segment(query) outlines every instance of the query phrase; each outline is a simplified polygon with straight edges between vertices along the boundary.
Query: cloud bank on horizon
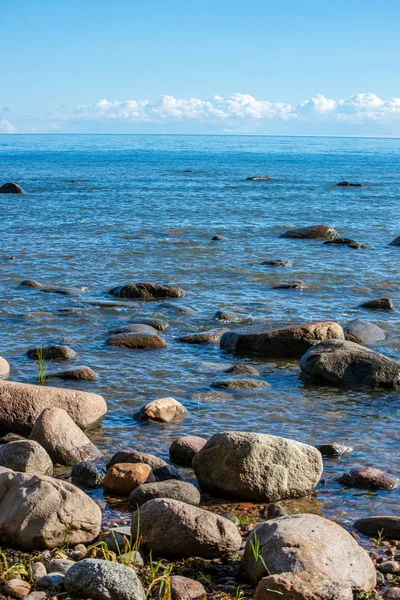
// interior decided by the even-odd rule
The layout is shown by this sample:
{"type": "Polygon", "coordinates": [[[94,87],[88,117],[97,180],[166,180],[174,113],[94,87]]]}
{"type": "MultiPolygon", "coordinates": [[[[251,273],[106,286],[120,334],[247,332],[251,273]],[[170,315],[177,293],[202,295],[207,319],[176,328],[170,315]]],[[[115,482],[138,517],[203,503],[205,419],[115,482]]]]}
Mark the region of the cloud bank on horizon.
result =
{"type": "Polygon", "coordinates": [[[226,96],[215,95],[207,100],[193,97],[179,98],[166,94],[155,100],[134,100],[112,101],[104,99],[92,104],[83,104],[71,111],[66,111],[64,106],[58,115],[54,113],[21,125],[18,120],[0,119],[0,133],[27,132],[103,132],[136,131],[135,126],[140,127],[137,132],[146,132],[146,126],[152,125],[151,133],[157,132],[157,125],[163,133],[169,127],[168,132],[181,132],[183,126],[185,132],[224,133],[287,133],[304,134],[352,134],[354,126],[359,126],[361,134],[380,133],[387,135],[400,135],[400,98],[384,100],[372,93],[362,93],[339,100],[331,99],[320,94],[296,104],[258,100],[249,94],[233,93],[226,96]]]}

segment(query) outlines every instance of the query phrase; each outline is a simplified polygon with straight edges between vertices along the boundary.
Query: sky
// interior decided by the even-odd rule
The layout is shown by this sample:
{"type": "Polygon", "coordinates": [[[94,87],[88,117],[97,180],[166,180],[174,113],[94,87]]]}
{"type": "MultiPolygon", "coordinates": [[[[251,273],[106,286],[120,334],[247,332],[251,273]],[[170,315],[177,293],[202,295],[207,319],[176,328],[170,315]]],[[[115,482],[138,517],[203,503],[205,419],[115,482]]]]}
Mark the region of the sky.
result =
{"type": "Polygon", "coordinates": [[[2,31],[0,39],[0,133],[158,133],[400,136],[400,0],[159,0],[0,0],[2,31]]]}

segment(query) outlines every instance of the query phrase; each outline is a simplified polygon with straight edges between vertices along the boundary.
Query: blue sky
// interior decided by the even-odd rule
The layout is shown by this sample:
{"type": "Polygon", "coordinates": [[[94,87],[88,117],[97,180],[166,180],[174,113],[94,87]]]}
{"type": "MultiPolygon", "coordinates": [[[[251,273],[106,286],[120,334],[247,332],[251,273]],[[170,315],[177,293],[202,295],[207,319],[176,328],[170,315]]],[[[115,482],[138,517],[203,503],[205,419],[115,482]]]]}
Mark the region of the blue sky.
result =
{"type": "Polygon", "coordinates": [[[341,135],[400,135],[400,38],[398,31],[400,20],[400,2],[396,0],[324,0],[241,0],[154,0],[150,2],[125,0],[1,0],[2,32],[0,39],[0,132],[233,133],[263,133],[341,135]]]}

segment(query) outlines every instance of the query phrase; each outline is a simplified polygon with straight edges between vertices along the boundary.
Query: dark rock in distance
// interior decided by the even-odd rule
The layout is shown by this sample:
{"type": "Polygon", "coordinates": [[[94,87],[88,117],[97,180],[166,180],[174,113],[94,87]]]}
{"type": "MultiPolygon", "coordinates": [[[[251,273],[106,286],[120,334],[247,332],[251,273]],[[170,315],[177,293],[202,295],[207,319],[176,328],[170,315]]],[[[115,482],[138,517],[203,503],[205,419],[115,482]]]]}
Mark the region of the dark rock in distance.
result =
{"type": "Polygon", "coordinates": [[[293,266],[293,262],[286,260],[277,259],[275,260],[267,260],[262,262],[261,265],[269,266],[274,267],[280,267],[289,268],[293,266]]]}
{"type": "Polygon", "coordinates": [[[394,306],[393,302],[390,298],[384,297],[382,298],[368,301],[361,304],[360,307],[375,310],[394,310],[394,306]]]}
{"type": "Polygon", "coordinates": [[[321,453],[324,456],[331,458],[338,458],[344,454],[352,451],[352,448],[340,443],[334,442],[332,443],[328,443],[322,444],[317,446],[317,448],[321,453]]]}
{"type": "Polygon", "coordinates": [[[211,238],[212,241],[221,241],[225,240],[224,236],[216,235],[211,238]]]}
{"type": "Polygon", "coordinates": [[[248,378],[246,379],[231,379],[216,381],[211,384],[211,387],[217,389],[230,389],[235,390],[250,389],[262,387],[268,387],[271,385],[264,381],[253,379],[248,378]]]}
{"type": "Polygon", "coordinates": [[[293,229],[287,231],[283,233],[280,237],[286,238],[303,239],[333,239],[339,237],[339,233],[331,226],[321,224],[323,225],[316,225],[293,229]]]}
{"type": "Polygon", "coordinates": [[[271,177],[267,176],[252,176],[246,178],[246,181],[267,181],[272,179],[271,177]]]}
{"type": "Polygon", "coordinates": [[[279,283],[272,286],[272,289],[289,289],[304,290],[305,286],[304,287],[304,282],[301,280],[292,280],[290,281],[284,281],[279,283]]]}
{"type": "Polygon", "coordinates": [[[20,194],[20,195],[25,193],[21,186],[14,182],[10,182],[3,184],[0,188],[0,194],[20,194]]]}
{"type": "Polygon", "coordinates": [[[35,288],[39,288],[43,285],[39,282],[35,280],[27,279],[28,280],[23,280],[19,285],[23,287],[35,288]]]}
{"type": "Polygon", "coordinates": [[[389,245],[392,246],[400,246],[400,236],[399,236],[393,240],[389,245]]]}
{"type": "Polygon", "coordinates": [[[164,285],[149,283],[130,283],[112,288],[109,293],[116,297],[132,299],[152,300],[156,300],[170,298],[181,298],[186,296],[186,292],[177,286],[164,285]]]}
{"type": "Polygon", "coordinates": [[[69,347],[65,345],[54,345],[52,346],[35,348],[28,351],[27,354],[28,358],[35,360],[39,360],[39,355],[42,354],[42,359],[47,360],[64,361],[73,359],[78,355],[74,350],[69,347]]]}
{"type": "Polygon", "coordinates": [[[356,244],[358,243],[354,240],[350,238],[340,237],[330,240],[324,241],[324,245],[344,245],[348,246],[351,244],[356,244]]]}
{"type": "Polygon", "coordinates": [[[364,184],[358,183],[352,183],[347,181],[343,181],[335,185],[338,187],[362,187],[363,185],[364,184]]]}
{"type": "Polygon", "coordinates": [[[368,244],[356,243],[352,243],[348,245],[349,248],[356,249],[367,249],[371,247],[372,246],[368,244]]]}

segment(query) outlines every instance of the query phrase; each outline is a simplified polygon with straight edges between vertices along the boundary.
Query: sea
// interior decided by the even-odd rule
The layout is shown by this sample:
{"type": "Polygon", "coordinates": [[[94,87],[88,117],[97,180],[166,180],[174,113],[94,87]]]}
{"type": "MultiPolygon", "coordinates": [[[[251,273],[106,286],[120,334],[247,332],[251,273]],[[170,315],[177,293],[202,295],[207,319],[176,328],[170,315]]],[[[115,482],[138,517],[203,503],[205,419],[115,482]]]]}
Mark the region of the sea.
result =
{"type": "Polygon", "coordinates": [[[220,309],[242,313],[253,324],[334,320],[343,325],[354,319],[370,320],[384,329],[387,338],[372,348],[400,360],[400,304],[399,271],[400,247],[388,245],[400,232],[400,139],[308,137],[138,135],[0,135],[0,184],[12,180],[24,187],[25,195],[0,195],[2,240],[0,252],[0,354],[10,362],[13,381],[36,383],[39,365],[26,357],[27,350],[41,345],[68,344],[79,356],[68,363],[50,363],[48,372],[86,364],[99,374],[97,382],[68,382],[52,379],[50,384],[95,392],[104,395],[109,408],[101,427],[89,435],[104,453],[103,465],[116,450],[129,448],[156,454],[168,460],[168,447],[175,438],[190,434],[208,437],[217,432],[233,430],[259,432],[295,439],[312,445],[339,442],[354,449],[338,459],[325,459],[323,479],[310,503],[311,508],[347,526],[362,516],[398,513],[400,490],[374,492],[343,487],[336,479],[346,471],[357,466],[373,466],[400,477],[400,393],[385,391],[354,390],[311,384],[301,378],[298,360],[236,358],[220,350],[218,344],[191,345],[179,341],[183,334],[219,327],[213,316],[220,309]],[[150,351],[113,348],[105,344],[109,331],[144,315],[165,318],[171,325],[164,335],[168,348],[150,351]],[[110,288],[130,282],[149,282],[180,285],[188,295],[166,306],[159,302],[136,302],[110,306],[110,288]],[[255,366],[271,387],[232,391],[219,398],[210,396],[212,383],[221,377],[223,370],[237,362],[255,366]],[[140,423],[134,416],[144,403],[167,396],[179,400],[189,411],[183,422],[163,425],[140,423]],[[326,245],[322,241],[285,239],[279,236],[288,228],[327,223],[344,236],[371,247],[364,249],[326,245]],[[35,279],[47,286],[85,289],[73,295],[45,293],[18,285],[25,279],[35,279]],[[395,311],[366,311],[359,304],[386,295],[394,301],[395,311]],[[304,280],[305,290],[273,289],[277,283],[295,279],[304,280]],[[291,260],[292,268],[272,268],[261,264],[271,259],[291,260]],[[360,187],[336,187],[343,180],[364,184],[360,187]],[[253,176],[270,176],[265,182],[246,179],[253,176]],[[69,307],[81,307],[80,311],[64,312],[69,307]]]}

